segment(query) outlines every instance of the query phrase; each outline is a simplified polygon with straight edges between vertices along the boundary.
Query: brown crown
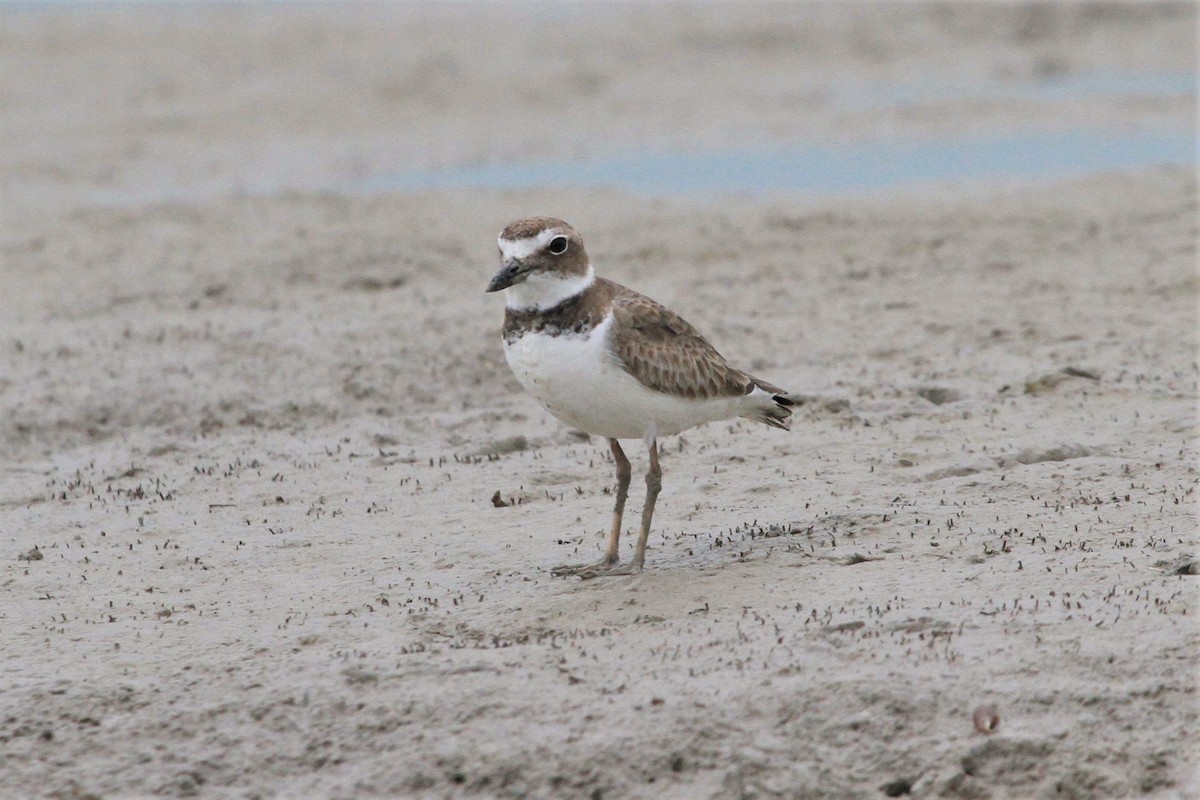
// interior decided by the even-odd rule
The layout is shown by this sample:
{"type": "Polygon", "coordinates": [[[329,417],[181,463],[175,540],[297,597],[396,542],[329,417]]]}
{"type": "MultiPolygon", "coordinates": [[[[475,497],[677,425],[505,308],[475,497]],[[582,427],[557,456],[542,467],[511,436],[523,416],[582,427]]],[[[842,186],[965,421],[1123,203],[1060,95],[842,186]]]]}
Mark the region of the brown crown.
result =
{"type": "Polygon", "coordinates": [[[547,216],[536,216],[517,220],[508,225],[501,234],[501,238],[512,241],[536,236],[543,231],[554,228],[562,229],[564,233],[573,238],[579,236],[574,228],[563,220],[547,216]]]}

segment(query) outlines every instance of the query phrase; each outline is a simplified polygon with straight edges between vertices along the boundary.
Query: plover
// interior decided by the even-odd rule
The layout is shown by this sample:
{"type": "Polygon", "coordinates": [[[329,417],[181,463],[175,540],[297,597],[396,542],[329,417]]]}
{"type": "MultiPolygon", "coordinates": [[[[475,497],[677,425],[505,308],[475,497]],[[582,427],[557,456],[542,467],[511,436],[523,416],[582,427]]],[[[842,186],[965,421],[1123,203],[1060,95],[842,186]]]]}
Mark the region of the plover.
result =
{"type": "Polygon", "coordinates": [[[509,224],[498,237],[501,267],[489,283],[487,292],[506,291],[503,345],[507,362],[520,383],[557,419],[586,433],[607,438],[616,464],[617,488],[610,533],[604,557],[596,563],[558,566],[551,574],[588,578],[641,572],[655,505],[662,484],[657,439],[712,421],[741,417],[786,430],[795,401],[787,392],[731,366],[694,326],[656,301],[612,281],[596,277],[579,232],[564,221],[550,217],[530,217],[509,224]],[[649,451],[649,466],[639,535],[632,561],[621,564],[618,547],[631,474],[631,466],[618,440],[643,439],[649,451]]]}

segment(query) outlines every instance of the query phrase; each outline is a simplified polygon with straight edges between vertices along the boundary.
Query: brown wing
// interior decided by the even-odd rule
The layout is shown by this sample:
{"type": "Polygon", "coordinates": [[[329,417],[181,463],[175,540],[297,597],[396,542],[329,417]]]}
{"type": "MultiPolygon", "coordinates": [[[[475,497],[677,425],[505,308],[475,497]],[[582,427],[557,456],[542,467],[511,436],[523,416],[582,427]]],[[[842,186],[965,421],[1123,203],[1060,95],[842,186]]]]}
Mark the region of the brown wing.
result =
{"type": "Polygon", "coordinates": [[[613,348],[624,369],[649,388],[669,394],[696,399],[743,396],[752,391],[755,384],[751,377],[732,367],[694,327],[681,317],[653,300],[613,283],[612,309],[615,319],[613,348]]]}

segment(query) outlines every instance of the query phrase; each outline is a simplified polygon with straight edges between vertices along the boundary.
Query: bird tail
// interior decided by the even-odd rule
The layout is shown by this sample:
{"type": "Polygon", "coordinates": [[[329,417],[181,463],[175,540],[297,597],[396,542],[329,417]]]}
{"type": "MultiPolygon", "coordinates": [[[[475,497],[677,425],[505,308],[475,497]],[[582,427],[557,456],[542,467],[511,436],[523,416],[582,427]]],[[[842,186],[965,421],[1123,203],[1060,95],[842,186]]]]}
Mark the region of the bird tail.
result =
{"type": "Polygon", "coordinates": [[[753,404],[743,416],[748,419],[785,430],[789,430],[790,417],[794,406],[800,402],[790,394],[776,386],[755,378],[750,378],[755,386],[746,397],[753,404]]]}

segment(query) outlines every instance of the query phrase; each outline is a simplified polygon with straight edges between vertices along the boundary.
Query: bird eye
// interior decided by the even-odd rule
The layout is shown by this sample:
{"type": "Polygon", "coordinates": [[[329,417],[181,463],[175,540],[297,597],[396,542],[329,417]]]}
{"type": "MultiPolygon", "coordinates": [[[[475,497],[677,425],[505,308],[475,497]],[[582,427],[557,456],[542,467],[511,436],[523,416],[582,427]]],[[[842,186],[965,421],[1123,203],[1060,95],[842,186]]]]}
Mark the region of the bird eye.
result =
{"type": "Polygon", "coordinates": [[[556,255],[560,255],[566,252],[568,245],[568,238],[565,236],[555,236],[549,243],[547,248],[550,253],[556,255]]]}

